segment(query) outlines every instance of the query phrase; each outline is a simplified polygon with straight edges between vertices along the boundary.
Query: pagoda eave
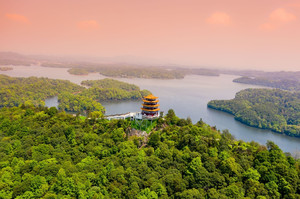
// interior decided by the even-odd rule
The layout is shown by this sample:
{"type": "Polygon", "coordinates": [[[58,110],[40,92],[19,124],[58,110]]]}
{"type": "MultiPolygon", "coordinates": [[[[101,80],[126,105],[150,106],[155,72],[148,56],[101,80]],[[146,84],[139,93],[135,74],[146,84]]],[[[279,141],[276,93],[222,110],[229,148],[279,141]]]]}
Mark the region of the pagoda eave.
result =
{"type": "Polygon", "coordinates": [[[142,99],[143,102],[152,103],[156,103],[160,101],[158,100],[151,101],[143,99],[142,99]]]}
{"type": "Polygon", "coordinates": [[[156,112],[160,110],[159,108],[155,109],[149,109],[141,108],[141,110],[149,112],[156,112]]]}
{"type": "Polygon", "coordinates": [[[147,107],[158,107],[159,105],[160,104],[150,105],[146,104],[142,104],[142,106],[147,107]]]}

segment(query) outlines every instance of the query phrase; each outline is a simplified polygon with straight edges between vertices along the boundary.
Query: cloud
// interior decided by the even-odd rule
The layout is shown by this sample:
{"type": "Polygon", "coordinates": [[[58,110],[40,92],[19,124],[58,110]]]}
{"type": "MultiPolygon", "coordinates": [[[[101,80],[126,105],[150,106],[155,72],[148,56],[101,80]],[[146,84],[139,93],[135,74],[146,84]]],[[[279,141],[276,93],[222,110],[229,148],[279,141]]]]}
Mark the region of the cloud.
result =
{"type": "Polygon", "coordinates": [[[232,24],[232,22],[231,18],[227,13],[221,12],[216,12],[214,13],[210,16],[210,17],[206,19],[206,21],[208,24],[219,25],[227,26],[232,24]]]}
{"type": "Polygon", "coordinates": [[[292,21],[296,19],[296,16],[291,13],[287,12],[286,10],[282,8],[279,8],[275,10],[270,14],[270,17],[269,15],[270,20],[277,22],[288,22],[292,21]]]}
{"type": "Polygon", "coordinates": [[[16,14],[8,14],[10,13],[7,14],[4,16],[12,21],[14,21],[20,23],[28,24],[29,22],[28,18],[22,15],[16,14]]]}
{"type": "Polygon", "coordinates": [[[293,21],[297,19],[297,17],[293,14],[287,11],[283,8],[279,8],[270,13],[268,21],[260,26],[261,29],[268,30],[272,30],[276,29],[285,24],[293,21]]]}
{"type": "Polygon", "coordinates": [[[99,23],[97,21],[93,20],[83,20],[85,21],[80,21],[77,23],[77,27],[82,30],[91,30],[98,29],[99,27],[99,23]]]}

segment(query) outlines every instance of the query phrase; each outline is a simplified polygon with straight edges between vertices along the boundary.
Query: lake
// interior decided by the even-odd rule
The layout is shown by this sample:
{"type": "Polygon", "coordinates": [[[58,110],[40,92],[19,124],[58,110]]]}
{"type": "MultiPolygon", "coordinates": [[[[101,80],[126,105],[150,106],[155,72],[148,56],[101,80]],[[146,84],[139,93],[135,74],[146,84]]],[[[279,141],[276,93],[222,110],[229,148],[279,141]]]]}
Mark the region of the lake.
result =
{"type": "MultiPolygon", "coordinates": [[[[215,99],[230,99],[234,98],[236,92],[248,88],[260,88],[262,87],[235,83],[231,81],[238,76],[226,75],[222,75],[218,77],[210,76],[202,76],[193,75],[177,80],[164,80],[142,79],[135,78],[131,79],[121,78],[113,78],[118,80],[138,85],[142,89],[148,89],[155,95],[159,97],[161,110],[166,114],[169,109],[174,109],[176,115],[182,118],[190,117],[194,123],[201,119],[205,122],[212,126],[216,126],[217,129],[221,130],[228,129],[231,134],[237,139],[241,139],[245,141],[255,141],[261,144],[265,144],[269,140],[274,141],[283,151],[292,153],[299,151],[300,139],[278,134],[268,130],[263,130],[247,126],[241,123],[236,121],[232,115],[222,112],[207,108],[208,101],[215,99]]],[[[53,78],[60,79],[66,79],[78,84],[84,80],[104,79],[105,77],[97,73],[93,73],[85,76],[80,76],[70,75],[65,68],[51,68],[36,66],[15,66],[13,71],[1,71],[0,74],[4,74],[16,77],[27,77],[32,76],[53,78]]],[[[142,101],[123,101],[121,102],[102,102],[106,109],[106,114],[113,114],[140,111],[142,101]]],[[[47,106],[57,106],[55,99],[58,98],[52,98],[47,101],[47,106]]]]}

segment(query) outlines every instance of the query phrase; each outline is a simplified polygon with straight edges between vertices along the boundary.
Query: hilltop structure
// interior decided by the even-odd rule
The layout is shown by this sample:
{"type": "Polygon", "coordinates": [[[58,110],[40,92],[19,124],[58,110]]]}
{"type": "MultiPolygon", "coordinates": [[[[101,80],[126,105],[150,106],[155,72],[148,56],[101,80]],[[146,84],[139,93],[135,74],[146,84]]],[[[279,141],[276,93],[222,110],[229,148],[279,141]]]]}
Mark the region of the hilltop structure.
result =
{"type": "Polygon", "coordinates": [[[156,123],[155,118],[156,120],[160,116],[159,112],[160,110],[158,102],[159,102],[158,97],[156,97],[152,95],[152,94],[142,98],[143,102],[141,110],[143,111],[139,112],[131,112],[122,114],[108,115],[104,117],[109,120],[116,119],[124,119],[131,118],[129,119],[132,120],[131,126],[133,130],[134,129],[145,132],[149,133],[156,125],[156,123]]]}
{"type": "Polygon", "coordinates": [[[154,96],[151,93],[150,95],[143,97],[143,102],[141,110],[142,110],[141,114],[143,118],[144,119],[148,119],[150,120],[155,119],[159,117],[159,106],[158,101],[159,103],[158,97],[154,96]]]}
{"type": "Polygon", "coordinates": [[[151,120],[151,121],[158,118],[160,116],[159,113],[160,110],[158,102],[159,102],[158,97],[151,95],[153,94],[143,97],[143,103],[141,109],[143,111],[139,112],[130,112],[122,114],[108,115],[104,117],[109,120],[114,119],[124,119],[129,118],[132,120],[138,120],[143,122],[144,121],[151,120]]]}

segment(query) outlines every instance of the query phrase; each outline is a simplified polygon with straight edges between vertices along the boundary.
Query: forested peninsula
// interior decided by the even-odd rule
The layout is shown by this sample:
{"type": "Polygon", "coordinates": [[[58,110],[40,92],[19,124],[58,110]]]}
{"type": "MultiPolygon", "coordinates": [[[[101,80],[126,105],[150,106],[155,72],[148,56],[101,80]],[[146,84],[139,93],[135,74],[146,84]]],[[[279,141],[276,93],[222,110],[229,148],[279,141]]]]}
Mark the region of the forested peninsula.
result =
{"type": "Polygon", "coordinates": [[[235,119],[247,125],[264,129],[269,129],[273,131],[291,136],[300,137],[300,92],[293,92],[285,91],[278,89],[247,89],[241,91],[237,93],[234,99],[230,100],[213,100],[208,103],[208,107],[211,108],[227,112],[234,115],[235,119]]]}
{"type": "Polygon", "coordinates": [[[68,70],[69,73],[75,75],[88,75],[89,73],[89,71],[85,69],[81,68],[72,68],[68,70]]]}
{"type": "Polygon", "coordinates": [[[32,77],[26,78],[17,78],[0,75],[0,107],[9,107],[20,106],[21,104],[39,106],[45,106],[45,99],[55,96],[58,96],[59,103],[59,109],[67,111],[83,113],[84,114],[89,114],[86,112],[95,111],[104,112],[104,107],[99,103],[108,100],[121,100],[140,99],[144,96],[150,94],[150,92],[146,90],[141,90],[138,86],[110,79],[106,79],[83,82],[83,85],[93,84],[88,88],[72,83],[67,80],[62,80],[32,77]]]}
{"type": "Polygon", "coordinates": [[[226,131],[222,133],[200,121],[193,125],[189,119],[179,119],[171,109],[164,118],[159,118],[147,141],[142,137],[130,136],[130,120],[111,120],[78,117],[59,111],[55,108],[35,107],[23,104],[19,107],[7,108],[0,108],[0,198],[46,198],[132,198],[142,199],[151,198],[251,198],[300,198],[299,178],[300,172],[299,161],[284,153],[273,142],[268,142],[266,147],[254,142],[237,141],[226,131]]]}

